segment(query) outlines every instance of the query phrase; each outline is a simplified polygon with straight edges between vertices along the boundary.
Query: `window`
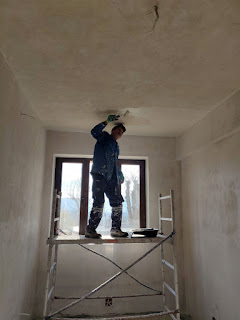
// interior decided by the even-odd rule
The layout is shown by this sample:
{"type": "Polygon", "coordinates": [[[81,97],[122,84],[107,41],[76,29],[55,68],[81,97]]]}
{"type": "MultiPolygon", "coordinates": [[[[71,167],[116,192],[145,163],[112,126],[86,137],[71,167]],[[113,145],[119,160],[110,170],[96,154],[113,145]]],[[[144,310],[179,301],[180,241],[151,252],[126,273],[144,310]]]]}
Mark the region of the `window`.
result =
{"type": "MultiPolygon", "coordinates": [[[[62,193],[62,197],[60,215],[60,234],[85,234],[85,228],[87,224],[91,210],[93,201],[92,196],[92,177],[90,173],[92,165],[92,159],[82,158],[56,158],[55,181],[55,188],[62,193]]],[[[122,228],[127,231],[135,228],[146,227],[146,211],[145,188],[145,160],[125,160],[119,159],[118,164],[124,174],[125,180],[121,187],[122,195],[124,199],[123,206],[122,228]]],[[[103,234],[108,234],[111,227],[111,208],[107,197],[105,197],[103,216],[97,231],[103,234]]]]}

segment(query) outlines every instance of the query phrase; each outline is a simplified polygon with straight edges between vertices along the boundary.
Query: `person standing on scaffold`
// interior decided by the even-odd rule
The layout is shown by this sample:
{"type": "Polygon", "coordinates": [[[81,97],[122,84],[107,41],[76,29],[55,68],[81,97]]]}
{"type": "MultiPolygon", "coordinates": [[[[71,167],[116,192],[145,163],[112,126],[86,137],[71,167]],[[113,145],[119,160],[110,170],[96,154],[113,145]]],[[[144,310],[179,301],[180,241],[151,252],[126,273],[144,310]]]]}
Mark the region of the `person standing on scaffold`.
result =
{"type": "Polygon", "coordinates": [[[118,120],[119,116],[113,115],[109,115],[106,121],[100,123],[94,127],[91,131],[92,136],[97,140],[94,151],[93,164],[91,172],[93,179],[92,191],[93,195],[93,206],[91,211],[88,225],[86,227],[85,237],[90,238],[100,238],[101,234],[97,233],[96,230],[102,218],[104,202],[104,192],[109,200],[112,210],[111,218],[112,220],[112,227],[110,233],[112,237],[127,237],[129,233],[121,231],[122,211],[122,206],[123,198],[121,194],[120,184],[124,182],[124,176],[117,164],[119,153],[119,147],[117,141],[123,134],[126,130],[123,124],[118,124],[112,129],[111,134],[103,130],[109,122],[118,120]]]}

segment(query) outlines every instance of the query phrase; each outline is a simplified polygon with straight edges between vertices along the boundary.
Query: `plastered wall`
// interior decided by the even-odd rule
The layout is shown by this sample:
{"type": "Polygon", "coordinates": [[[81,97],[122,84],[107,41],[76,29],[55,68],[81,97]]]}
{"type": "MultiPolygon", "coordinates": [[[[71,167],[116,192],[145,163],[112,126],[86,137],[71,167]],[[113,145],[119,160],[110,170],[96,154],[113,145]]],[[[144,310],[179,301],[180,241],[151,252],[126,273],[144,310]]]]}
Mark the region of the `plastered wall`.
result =
{"type": "Polygon", "coordinates": [[[37,268],[39,237],[41,195],[42,189],[45,142],[45,132],[33,111],[19,88],[17,83],[12,73],[2,55],[0,54],[0,146],[1,153],[0,160],[0,235],[1,239],[0,244],[0,320],[23,320],[31,318],[35,291],[37,268]]]}
{"type": "Polygon", "coordinates": [[[210,113],[181,137],[177,140],[177,155],[181,162],[183,233],[185,293],[186,297],[186,311],[192,315],[193,320],[220,320],[232,320],[239,319],[239,295],[240,279],[239,275],[240,257],[239,253],[240,245],[240,93],[239,91],[210,113]]]}
{"type": "MultiPolygon", "coordinates": [[[[181,275],[182,259],[180,252],[181,237],[179,201],[180,189],[180,175],[179,164],[176,160],[175,147],[175,138],[142,137],[132,136],[123,136],[119,142],[121,156],[144,158],[147,162],[147,226],[158,228],[158,207],[157,196],[159,192],[168,193],[170,189],[175,189],[176,194],[178,253],[179,266],[181,275]]],[[[54,155],[75,156],[92,156],[95,142],[90,134],[48,131],[47,135],[46,158],[46,166],[44,183],[42,221],[39,260],[39,273],[37,289],[35,315],[36,319],[41,315],[43,308],[44,289],[46,278],[47,249],[46,242],[49,230],[49,222],[51,203],[51,196],[53,185],[54,163],[54,155]]],[[[74,296],[79,297],[87,293],[119,271],[116,267],[76,245],[60,246],[57,279],[56,295],[65,296],[74,296]]],[[[135,313],[162,310],[162,299],[158,297],[150,298],[114,299],[112,307],[105,307],[105,300],[90,300],[82,302],[79,306],[75,307],[63,314],[76,315],[102,315],[120,313],[135,313]]],[[[95,250],[106,255],[123,267],[129,264],[149,249],[151,245],[128,244],[124,245],[113,244],[101,246],[90,246],[95,250]]],[[[152,254],[130,271],[134,276],[145,283],[157,289],[161,289],[160,283],[161,273],[159,250],[152,254]]],[[[98,296],[154,293],[141,287],[125,275],[121,277],[94,296],[98,296]]],[[[55,308],[68,304],[70,302],[66,300],[55,304],[55,308]]]]}

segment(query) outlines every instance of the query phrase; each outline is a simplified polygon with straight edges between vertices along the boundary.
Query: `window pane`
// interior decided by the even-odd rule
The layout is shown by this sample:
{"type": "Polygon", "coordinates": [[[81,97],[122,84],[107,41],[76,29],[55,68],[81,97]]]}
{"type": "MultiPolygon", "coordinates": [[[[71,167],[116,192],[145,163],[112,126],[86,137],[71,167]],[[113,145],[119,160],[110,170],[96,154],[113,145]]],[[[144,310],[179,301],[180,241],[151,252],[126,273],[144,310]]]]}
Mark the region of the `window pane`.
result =
{"type": "Polygon", "coordinates": [[[61,187],[62,195],[60,215],[60,223],[59,227],[63,232],[60,231],[60,235],[65,234],[63,233],[70,234],[79,234],[80,209],[81,194],[82,174],[82,163],[63,163],[62,168],[62,178],[61,187]]]}
{"type": "Polygon", "coordinates": [[[140,165],[122,164],[121,169],[125,179],[122,185],[122,195],[124,199],[123,205],[122,228],[127,231],[140,227],[140,165]]]}
{"type": "MultiPolygon", "coordinates": [[[[140,228],[140,165],[122,165],[121,168],[125,178],[125,180],[121,188],[122,195],[124,199],[123,205],[122,228],[125,231],[130,231],[131,229],[140,228]]],[[[102,219],[97,230],[99,232],[104,235],[109,235],[111,227],[111,212],[112,210],[108,199],[105,195],[105,201],[102,219]]],[[[92,177],[90,173],[89,178],[89,191],[88,214],[88,220],[91,212],[93,202],[92,195],[92,177]]],[[[90,164],[90,172],[92,167],[92,161],[90,164]]]]}

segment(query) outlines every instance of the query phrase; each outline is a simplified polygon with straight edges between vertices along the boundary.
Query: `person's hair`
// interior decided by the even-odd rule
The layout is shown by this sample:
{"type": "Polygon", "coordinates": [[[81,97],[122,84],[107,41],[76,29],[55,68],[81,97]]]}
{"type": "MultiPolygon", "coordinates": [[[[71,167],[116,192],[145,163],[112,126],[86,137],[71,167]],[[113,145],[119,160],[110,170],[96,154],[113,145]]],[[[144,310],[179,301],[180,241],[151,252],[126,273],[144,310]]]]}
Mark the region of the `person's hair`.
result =
{"type": "Polygon", "coordinates": [[[118,125],[114,126],[112,130],[116,130],[115,129],[120,127],[121,128],[123,129],[123,132],[126,132],[126,129],[124,125],[122,124],[116,124],[118,125]]]}

